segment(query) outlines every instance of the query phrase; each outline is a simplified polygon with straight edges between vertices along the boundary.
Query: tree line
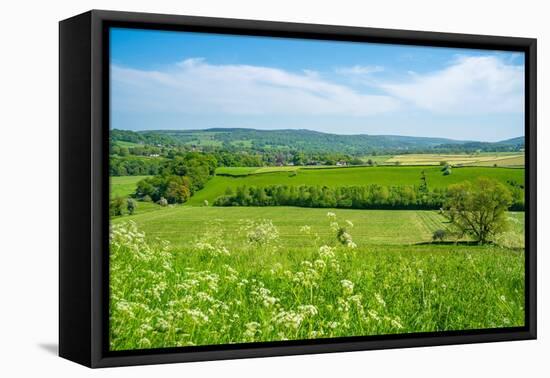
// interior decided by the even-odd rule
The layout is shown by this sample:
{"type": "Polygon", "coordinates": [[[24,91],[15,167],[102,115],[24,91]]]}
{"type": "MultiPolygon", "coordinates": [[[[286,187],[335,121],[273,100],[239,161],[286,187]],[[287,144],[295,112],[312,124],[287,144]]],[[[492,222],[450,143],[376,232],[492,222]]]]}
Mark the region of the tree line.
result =
{"type": "MultiPolygon", "coordinates": [[[[137,183],[135,191],[131,197],[142,201],[155,202],[163,206],[170,204],[183,203],[187,201],[195,192],[203,188],[208,180],[213,176],[217,165],[216,161],[212,156],[194,152],[190,152],[182,156],[178,156],[173,159],[162,161],[159,167],[156,175],[141,180],[137,183]]],[[[110,212],[111,216],[121,215],[125,204],[124,198],[118,197],[110,200],[110,212]]],[[[133,213],[136,207],[136,203],[132,199],[128,199],[126,205],[128,209],[128,213],[133,213]]]]}
{"type": "MultiPolygon", "coordinates": [[[[443,208],[449,196],[447,188],[437,188],[429,190],[425,184],[413,185],[383,186],[376,183],[364,186],[344,186],[340,187],[312,186],[303,185],[299,186],[278,185],[264,186],[239,186],[235,190],[228,188],[223,196],[218,197],[214,202],[213,206],[291,206],[321,208],[377,209],[430,210],[443,208]]],[[[509,210],[523,210],[524,206],[523,201],[519,199],[515,201],[510,200],[509,210]]],[[[508,188],[503,185],[504,190],[511,198],[516,199],[508,188]]]]}
{"type": "Polygon", "coordinates": [[[446,189],[423,190],[421,186],[406,185],[396,186],[384,186],[376,184],[362,186],[344,186],[340,187],[312,186],[303,185],[299,186],[275,185],[262,187],[258,186],[238,186],[234,192],[229,188],[224,196],[219,197],[212,203],[216,206],[288,206],[330,208],[373,209],[438,209],[442,207],[446,194],[446,189]]]}
{"type": "Polygon", "coordinates": [[[157,175],[161,173],[166,160],[173,160],[184,157],[190,153],[201,154],[214,161],[218,167],[255,167],[285,165],[335,165],[339,163],[346,165],[375,165],[372,160],[365,162],[359,158],[344,154],[328,153],[315,153],[307,154],[295,151],[283,152],[250,153],[245,151],[233,152],[226,151],[200,152],[191,152],[183,148],[163,149],[158,156],[147,155],[153,150],[142,147],[116,147],[111,151],[109,172],[111,176],[157,175]]]}
{"type": "Polygon", "coordinates": [[[134,197],[143,200],[150,200],[157,202],[163,198],[169,203],[183,203],[192,195],[197,191],[203,188],[208,180],[213,176],[217,165],[216,159],[209,155],[194,152],[190,152],[182,156],[178,156],[173,159],[165,161],[160,170],[159,174],[142,180],[137,183],[134,197]]]}

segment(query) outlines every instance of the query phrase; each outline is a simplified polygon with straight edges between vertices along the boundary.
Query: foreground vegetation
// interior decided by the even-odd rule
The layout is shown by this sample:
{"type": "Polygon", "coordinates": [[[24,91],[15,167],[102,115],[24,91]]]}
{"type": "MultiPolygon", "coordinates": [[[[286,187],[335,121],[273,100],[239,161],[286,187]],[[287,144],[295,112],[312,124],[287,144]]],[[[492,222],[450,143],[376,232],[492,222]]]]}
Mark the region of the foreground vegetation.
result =
{"type": "MultiPolygon", "coordinates": [[[[237,234],[243,222],[247,220],[259,222],[263,219],[270,219],[280,232],[279,243],[282,248],[289,248],[307,246],[309,240],[299,229],[304,225],[308,225],[312,232],[328,239],[333,232],[327,227],[326,214],[329,209],[304,208],[279,206],[275,207],[205,207],[175,206],[164,208],[153,213],[137,213],[132,216],[117,217],[112,220],[113,225],[132,221],[153,241],[157,239],[169,241],[174,248],[184,248],[200,235],[208,234],[211,230],[214,222],[216,227],[222,229],[228,234],[237,234]]],[[[385,210],[365,210],[339,209],[335,211],[339,217],[349,220],[354,224],[353,233],[354,240],[359,246],[370,245],[400,245],[427,244],[431,242],[434,231],[448,228],[448,220],[437,211],[385,210]]],[[[523,248],[524,212],[507,212],[510,227],[502,239],[511,240],[505,245],[514,248],[523,248]]],[[[232,246],[232,248],[239,248],[238,244],[232,246]]],[[[236,238],[235,243],[243,240],[236,238]]],[[[449,238],[449,242],[456,241],[449,238]]]]}
{"type": "MultiPolygon", "coordinates": [[[[184,147],[142,146],[142,137],[166,145],[172,137],[161,134],[141,135],[134,141],[116,140],[115,156],[117,173],[139,175],[111,177],[110,312],[110,349],[119,350],[350,336],[510,327],[524,325],[524,213],[507,211],[523,199],[524,170],[495,167],[455,167],[446,161],[435,166],[381,165],[373,157],[371,166],[354,167],[279,165],[278,159],[303,159],[293,152],[270,151],[259,159],[270,166],[254,166],[260,155],[215,150],[213,154],[177,150],[184,147]],[[383,204],[388,210],[364,210],[383,204]],[[394,210],[401,208],[445,209],[441,210],[394,210]]],[[[258,148],[247,141],[214,139],[201,142],[201,146],[231,145],[258,148]]],[[[332,159],[336,157],[311,152],[304,159],[332,159]]],[[[519,157],[515,155],[498,155],[514,164],[519,157]]]]}
{"type": "MultiPolygon", "coordinates": [[[[436,212],[350,210],[334,212],[320,209],[272,208],[207,208],[176,207],[153,214],[136,215],[114,221],[111,240],[111,350],[313,338],[522,326],[524,319],[524,250],[497,245],[429,244],[404,245],[430,240],[431,231],[445,221],[436,212]]],[[[522,230],[522,214],[513,214],[515,230],[522,230]]]]}

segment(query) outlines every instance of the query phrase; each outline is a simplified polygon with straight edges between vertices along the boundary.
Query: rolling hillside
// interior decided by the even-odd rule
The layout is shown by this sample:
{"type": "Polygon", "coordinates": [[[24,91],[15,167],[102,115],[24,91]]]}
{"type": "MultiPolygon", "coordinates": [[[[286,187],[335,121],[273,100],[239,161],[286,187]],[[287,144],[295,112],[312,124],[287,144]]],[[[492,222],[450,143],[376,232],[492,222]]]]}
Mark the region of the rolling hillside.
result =
{"type": "Polygon", "coordinates": [[[302,129],[298,130],[285,129],[275,130],[262,130],[238,128],[213,128],[202,130],[158,130],[136,132],[124,130],[113,130],[110,135],[113,142],[120,141],[145,144],[183,146],[203,148],[217,148],[239,150],[268,151],[287,151],[298,150],[306,153],[325,152],[335,152],[356,155],[378,152],[389,152],[396,153],[436,151],[513,151],[523,146],[523,137],[516,138],[494,143],[475,141],[463,141],[443,138],[388,135],[369,135],[365,134],[351,135],[338,135],[302,129]]]}

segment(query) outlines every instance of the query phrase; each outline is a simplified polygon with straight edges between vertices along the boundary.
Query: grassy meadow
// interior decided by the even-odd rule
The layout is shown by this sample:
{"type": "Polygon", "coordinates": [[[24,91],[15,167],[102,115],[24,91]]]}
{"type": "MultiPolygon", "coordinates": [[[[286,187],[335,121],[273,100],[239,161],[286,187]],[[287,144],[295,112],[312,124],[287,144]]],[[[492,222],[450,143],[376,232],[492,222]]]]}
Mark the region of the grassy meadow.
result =
{"type": "Polygon", "coordinates": [[[477,167],[464,167],[454,168],[452,174],[447,176],[443,175],[440,166],[385,166],[361,167],[334,167],[322,168],[300,167],[269,167],[264,168],[230,167],[219,168],[216,176],[211,179],[206,187],[189,199],[188,205],[201,205],[206,199],[211,203],[218,197],[223,195],[227,188],[235,189],[241,185],[256,186],[283,185],[315,185],[328,187],[377,184],[385,186],[396,185],[419,185],[421,173],[424,172],[429,186],[433,188],[444,188],[450,185],[481,176],[495,179],[504,183],[508,180],[524,182],[524,170],[511,168],[477,167]]]}
{"type": "Polygon", "coordinates": [[[489,166],[512,167],[524,166],[524,153],[515,153],[496,153],[462,154],[418,154],[396,155],[384,161],[385,164],[393,164],[398,163],[404,165],[440,165],[441,162],[445,162],[454,166],[489,166]]]}
{"type": "MultiPolygon", "coordinates": [[[[280,184],[357,185],[365,183],[417,183],[421,170],[425,171],[430,185],[443,186],[481,175],[489,176],[504,182],[510,179],[523,181],[523,169],[468,167],[453,169],[453,175],[443,177],[439,167],[400,166],[316,169],[293,167],[297,175],[289,176],[289,169],[224,168],[185,204],[162,207],[153,203],[139,202],[135,214],[113,217],[111,241],[111,350],[120,350],[349,336],[509,327],[524,325],[524,212],[508,212],[510,228],[492,244],[478,245],[465,238],[439,243],[432,242],[433,231],[449,227],[448,220],[434,210],[366,210],[283,207],[222,207],[204,206],[204,199],[211,200],[224,193],[227,186],[280,184]],[[345,245],[338,241],[338,229],[344,229],[349,238],[345,245]]],[[[129,197],[142,177],[127,176],[111,178],[112,194],[129,197]]]]}

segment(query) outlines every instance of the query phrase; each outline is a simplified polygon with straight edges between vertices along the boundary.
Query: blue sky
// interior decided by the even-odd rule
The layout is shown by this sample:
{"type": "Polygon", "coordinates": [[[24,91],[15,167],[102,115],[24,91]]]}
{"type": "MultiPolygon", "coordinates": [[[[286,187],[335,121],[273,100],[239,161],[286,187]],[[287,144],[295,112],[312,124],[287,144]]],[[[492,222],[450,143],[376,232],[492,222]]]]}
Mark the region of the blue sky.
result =
{"type": "Polygon", "coordinates": [[[111,30],[111,127],[133,130],[172,129],[199,129],[215,127],[241,127],[261,129],[308,129],[339,134],[385,134],[446,137],[457,139],[493,141],[524,135],[524,54],[510,52],[359,43],[158,31],[116,28],[111,30]]]}

